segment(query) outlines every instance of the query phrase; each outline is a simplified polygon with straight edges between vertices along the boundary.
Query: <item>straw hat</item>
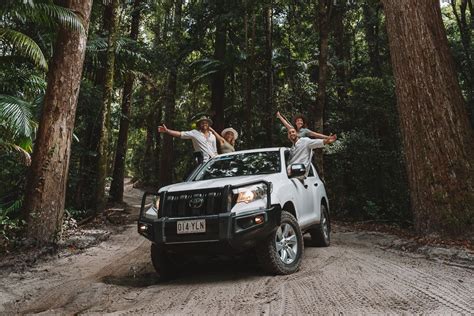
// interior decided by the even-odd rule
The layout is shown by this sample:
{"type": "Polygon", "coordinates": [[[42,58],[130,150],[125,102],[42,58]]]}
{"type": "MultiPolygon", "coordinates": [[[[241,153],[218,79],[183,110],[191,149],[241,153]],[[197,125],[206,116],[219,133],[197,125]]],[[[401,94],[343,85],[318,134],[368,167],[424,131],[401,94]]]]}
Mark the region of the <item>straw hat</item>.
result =
{"type": "Polygon", "coordinates": [[[212,126],[213,122],[209,117],[205,116],[202,116],[196,120],[196,124],[199,125],[200,122],[203,121],[207,121],[210,126],[211,124],[212,126]]]}
{"type": "Polygon", "coordinates": [[[224,137],[227,132],[232,132],[234,136],[234,140],[236,140],[238,137],[238,132],[234,129],[231,127],[229,127],[222,130],[221,135],[224,137]]]}

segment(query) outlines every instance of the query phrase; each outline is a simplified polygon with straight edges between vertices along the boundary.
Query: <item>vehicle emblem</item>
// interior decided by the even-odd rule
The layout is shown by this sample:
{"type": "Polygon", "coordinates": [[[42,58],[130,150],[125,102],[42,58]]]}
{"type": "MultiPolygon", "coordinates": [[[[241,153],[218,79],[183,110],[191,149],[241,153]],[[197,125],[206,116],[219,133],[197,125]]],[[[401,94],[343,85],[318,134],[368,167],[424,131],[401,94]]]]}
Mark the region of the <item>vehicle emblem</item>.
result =
{"type": "Polygon", "coordinates": [[[196,198],[192,198],[189,202],[189,206],[192,208],[199,208],[203,205],[204,201],[204,199],[200,197],[194,197],[196,198]]]}

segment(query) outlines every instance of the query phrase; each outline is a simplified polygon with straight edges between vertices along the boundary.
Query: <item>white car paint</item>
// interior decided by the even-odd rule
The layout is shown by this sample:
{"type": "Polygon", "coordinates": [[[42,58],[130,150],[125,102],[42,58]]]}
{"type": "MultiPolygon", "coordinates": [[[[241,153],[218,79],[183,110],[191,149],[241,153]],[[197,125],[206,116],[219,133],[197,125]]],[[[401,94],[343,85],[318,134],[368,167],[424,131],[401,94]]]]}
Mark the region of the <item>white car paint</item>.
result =
{"type": "MultiPolygon", "coordinates": [[[[217,156],[218,157],[246,153],[276,151],[280,153],[281,170],[279,173],[260,175],[229,177],[195,181],[188,181],[174,184],[161,188],[160,192],[166,191],[170,192],[198,190],[205,188],[216,188],[228,185],[236,186],[250,182],[262,180],[272,183],[271,202],[273,205],[278,204],[283,208],[289,203],[293,204],[298,222],[303,231],[311,226],[320,222],[321,204],[324,198],[329,208],[326,192],[323,183],[317,174],[315,168],[311,165],[312,171],[307,178],[303,180],[288,177],[285,157],[285,153],[289,148],[282,148],[268,148],[240,151],[217,156]]],[[[241,213],[258,209],[265,209],[266,205],[266,198],[249,203],[237,203],[230,212],[241,213]]]]}

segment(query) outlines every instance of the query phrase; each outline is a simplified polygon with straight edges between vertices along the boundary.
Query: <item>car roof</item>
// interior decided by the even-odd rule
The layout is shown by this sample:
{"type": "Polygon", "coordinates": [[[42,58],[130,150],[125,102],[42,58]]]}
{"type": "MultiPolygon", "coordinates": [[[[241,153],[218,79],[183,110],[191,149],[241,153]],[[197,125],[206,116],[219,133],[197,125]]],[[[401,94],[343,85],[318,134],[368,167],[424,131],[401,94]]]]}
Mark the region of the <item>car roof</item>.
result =
{"type": "Polygon", "coordinates": [[[262,152],[279,151],[287,149],[287,147],[272,147],[268,148],[257,148],[253,149],[241,150],[233,152],[222,154],[218,155],[217,157],[232,155],[237,154],[242,154],[258,152],[262,152]]]}

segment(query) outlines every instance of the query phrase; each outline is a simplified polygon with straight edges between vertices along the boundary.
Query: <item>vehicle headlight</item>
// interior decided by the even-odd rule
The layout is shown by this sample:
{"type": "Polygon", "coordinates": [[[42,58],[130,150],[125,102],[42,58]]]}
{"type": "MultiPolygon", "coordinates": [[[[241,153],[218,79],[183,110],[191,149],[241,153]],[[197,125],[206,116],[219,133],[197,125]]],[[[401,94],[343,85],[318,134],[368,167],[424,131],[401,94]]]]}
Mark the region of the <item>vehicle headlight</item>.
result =
{"type": "Polygon", "coordinates": [[[157,219],[158,217],[158,213],[160,201],[160,197],[159,196],[155,196],[151,204],[147,205],[148,209],[146,211],[144,215],[145,218],[152,219],[157,219]]]}
{"type": "Polygon", "coordinates": [[[236,203],[249,203],[257,200],[266,198],[267,194],[267,186],[264,184],[259,184],[257,185],[253,185],[251,186],[238,188],[233,190],[233,193],[237,195],[237,198],[236,203]]]}

